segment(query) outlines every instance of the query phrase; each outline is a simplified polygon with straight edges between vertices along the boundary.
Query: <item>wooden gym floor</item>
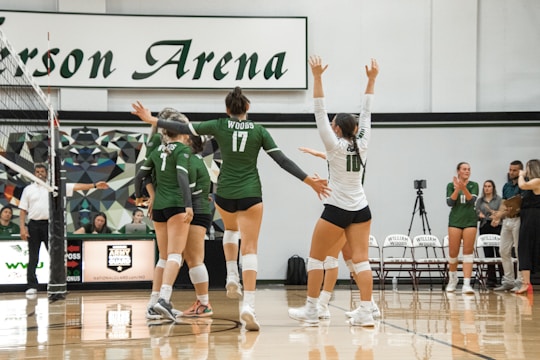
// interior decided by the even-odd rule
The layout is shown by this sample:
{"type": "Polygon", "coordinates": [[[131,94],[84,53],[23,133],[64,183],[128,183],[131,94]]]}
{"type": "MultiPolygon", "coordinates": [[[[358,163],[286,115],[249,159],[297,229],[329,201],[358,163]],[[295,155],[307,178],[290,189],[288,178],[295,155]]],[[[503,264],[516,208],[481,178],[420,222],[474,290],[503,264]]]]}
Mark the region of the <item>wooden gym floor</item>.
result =
{"type": "MultiPolygon", "coordinates": [[[[101,291],[71,291],[66,299],[49,303],[46,293],[39,293],[36,300],[27,300],[23,293],[0,293],[0,359],[105,359],[109,360],[136,359],[391,359],[532,359],[540,357],[540,302],[534,302],[534,294],[522,295],[477,290],[476,295],[447,294],[440,290],[421,289],[417,291],[402,288],[397,292],[390,290],[376,290],[373,295],[380,307],[383,315],[374,328],[351,327],[346,323],[344,312],[354,307],[358,299],[358,292],[342,285],[337,287],[331,305],[331,320],[321,322],[320,327],[304,327],[287,316],[287,307],[302,306],[305,298],[305,288],[268,285],[257,288],[256,311],[262,329],[258,332],[244,332],[238,321],[238,301],[227,299],[224,290],[213,290],[209,293],[215,315],[210,319],[187,319],[175,324],[167,322],[147,323],[145,313],[149,290],[101,291]]],[[[175,290],[172,300],[177,309],[187,309],[194,300],[193,290],[175,290]]]]}

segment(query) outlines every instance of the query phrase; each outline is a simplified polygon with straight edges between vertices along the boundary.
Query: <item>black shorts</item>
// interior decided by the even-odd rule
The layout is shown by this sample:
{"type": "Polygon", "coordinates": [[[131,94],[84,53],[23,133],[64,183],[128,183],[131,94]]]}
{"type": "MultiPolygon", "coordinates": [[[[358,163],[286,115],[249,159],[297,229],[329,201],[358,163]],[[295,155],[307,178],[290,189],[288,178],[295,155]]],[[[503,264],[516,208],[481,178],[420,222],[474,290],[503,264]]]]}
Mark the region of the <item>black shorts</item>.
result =
{"type": "Polygon", "coordinates": [[[360,210],[354,211],[348,211],[332,205],[326,204],[323,212],[321,218],[335,225],[344,229],[353,223],[361,223],[369,221],[372,218],[370,210],[368,206],[360,210]]]}
{"type": "Polygon", "coordinates": [[[262,202],[262,197],[250,197],[238,199],[226,199],[221,197],[217,195],[213,195],[215,196],[215,203],[221,208],[228,212],[233,213],[237,211],[244,211],[257,204],[262,202]]]}
{"type": "Polygon", "coordinates": [[[155,222],[166,222],[172,217],[178,214],[186,212],[185,207],[169,207],[171,208],[167,208],[158,210],[153,210],[152,213],[152,220],[155,222]]]}
{"type": "Polygon", "coordinates": [[[200,226],[208,230],[212,222],[212,215],[210,214],[194,214],[194,216],[190,224],[191,225],[195,225],[200,226]]]}

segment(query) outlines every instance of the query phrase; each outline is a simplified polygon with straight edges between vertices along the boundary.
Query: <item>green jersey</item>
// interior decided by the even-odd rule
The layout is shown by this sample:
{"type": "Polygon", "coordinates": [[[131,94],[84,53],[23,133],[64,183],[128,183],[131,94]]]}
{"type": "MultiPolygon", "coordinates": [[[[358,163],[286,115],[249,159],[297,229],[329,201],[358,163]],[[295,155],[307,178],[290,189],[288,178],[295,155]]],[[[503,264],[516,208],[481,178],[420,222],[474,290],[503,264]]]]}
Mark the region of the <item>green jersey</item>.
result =
{"type": "MultiPolygon", "coordinates": [[[[149,170],[154,171],[156,187],[153,209],[158,210],[173,207],[186,207],[186,196],[190,197],[192,194],[184,194],[181,190],[178,178],[178,172],[183,172],[186,177],[188,176],[189,166],[189,160],[191,153],[190,148],[180,142],[172,142],[165,145],[161,145],[151,152],[140,170],[149,170]]],[[[191,203],[190,198],[187,203],[191,203]]]]}
{"type": "Polygon", "coordinates": [[[222,163],[218,179],[216,195],[228,199],[239,199],[249,197],[262,197],[261,183],[257,167],[257,161],[260,149],[264,149],[267,153],[279,150],[271,136],[265,128],[249,120],[242,121],[232,118],[222,118],[224,119],[211,120],[191,125],[197,135],[213,135],[217,142],[221,151],[222,163]]]}
{"type": "MultiPolygon", "coordinates": [[[[460,191],[450,212],[449,219],[449,226],[459,228],[476,227],[478,219],[475,208],[475,204],[479,191],[478,183],[469,181],[466,186],[468,190],[473,196],[472,201],[467,201],[462,191],[460,191]]],[[[447,186],[447,200],[454,191],[454,184],[450,182],[447,186]]]]}
{"type": "Polygon", "coordinates": [[[16,224],[12,222],[8,222],[10,223],[6,226],[0,224],[0,235],[4,236],[8,236],[14,234],[20,234],[20,227],[16,224]]]}
{"type": "Polygon", "coordinates": [[[197,154],[192,154],[190,158],[189,171],[189,179],[193,205],[193,210],[194,214],[211,214],[209,196],[211,184],[210,176],[202,157],[197,154]]]}

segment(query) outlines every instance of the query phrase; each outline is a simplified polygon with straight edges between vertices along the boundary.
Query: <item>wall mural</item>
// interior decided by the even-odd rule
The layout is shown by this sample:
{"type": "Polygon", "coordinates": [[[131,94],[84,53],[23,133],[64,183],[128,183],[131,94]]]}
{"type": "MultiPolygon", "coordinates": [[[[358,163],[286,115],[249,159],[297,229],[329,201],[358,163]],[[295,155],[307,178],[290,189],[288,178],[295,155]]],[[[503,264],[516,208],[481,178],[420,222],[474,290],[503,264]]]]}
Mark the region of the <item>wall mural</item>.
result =
{"type": "MultiPolygon", "coordinates": [[[[131,222],[131,214],[136,207],[134,194],[135,190],[133,181],[136,172],[143,163],[146,151],[147,134],[118,130],[106,131],[101,134],[97,128],[82,127],[72,129],[70,134],[61,131],[62,156],[68,183],[94,183],[102,180],[108,183],[110,189],[82,191],[75,192],[66,202],[66,219],[67,233],[72,232],[81,226],[90,222],[94,214],[101,211],[107,214],[107,225],[114,231],[131,222]]],[[[19,164],[24,161],[26,170],[32,171],[33,163],[28,160],[29,156],[37,163],[48,163],[47,144],[47,132],[10,134],[10,138],[6,156],[9,160],[14,160],[19,164]]],[[[23,188],[31,181],[0,164],[0,206],[11,204],[17,206],[23,188]]],[[[208,140],[203,156],[214,184],[219,172],[220,155],[215,142],[208,140]]],[[[222,231],[222,223],[215,212],[214,225],[218,231],[222,231]]],[[[151,220],[146,216],[144,222],[151,226],[151,220]]],[[[14,218],[18,217],[18,210],[14,209],[14,218]]]]}

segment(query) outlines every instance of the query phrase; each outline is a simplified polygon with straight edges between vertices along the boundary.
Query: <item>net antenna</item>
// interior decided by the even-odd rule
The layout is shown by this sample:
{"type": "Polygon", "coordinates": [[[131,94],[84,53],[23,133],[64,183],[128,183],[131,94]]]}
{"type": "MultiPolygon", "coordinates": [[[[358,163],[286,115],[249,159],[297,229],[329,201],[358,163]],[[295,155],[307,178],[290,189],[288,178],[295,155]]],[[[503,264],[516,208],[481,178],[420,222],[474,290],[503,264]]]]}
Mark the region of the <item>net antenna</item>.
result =
{"type": "MultiPolygon", "coordinates": [[[[4,32],[0,28],[0,165],[0,175],[4,178],[8,186],[17,187],[34,181],[46,187],[50,193],[49,250],[51,268],[48,289],[49,298],[61,299],[67,293],[66,278],[66,243],[64,203],[65,186],[59,153],[60,145],[60,135],[57,115],[50,102],[50,96],[46,96],[29,71],[17,52],[11,44],[4,32]],[[33,174],[35,163],[47,163],[49,169],[47,182],[43,182],[33,174]]],[[[12,198],[8,201],[18,205],[18,200],[12,198]]],[[[0,26],[5,19],[0,18],[0,26]]]]}

